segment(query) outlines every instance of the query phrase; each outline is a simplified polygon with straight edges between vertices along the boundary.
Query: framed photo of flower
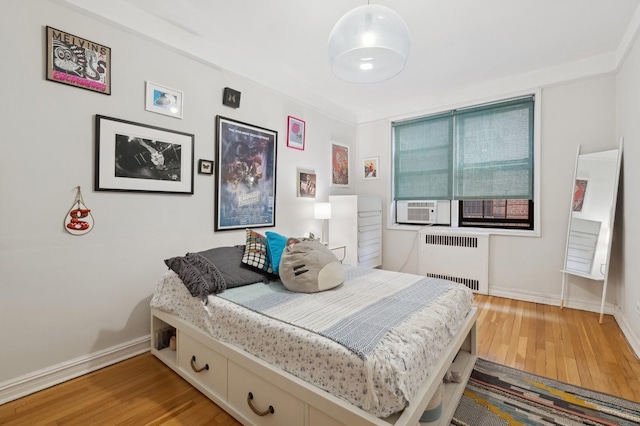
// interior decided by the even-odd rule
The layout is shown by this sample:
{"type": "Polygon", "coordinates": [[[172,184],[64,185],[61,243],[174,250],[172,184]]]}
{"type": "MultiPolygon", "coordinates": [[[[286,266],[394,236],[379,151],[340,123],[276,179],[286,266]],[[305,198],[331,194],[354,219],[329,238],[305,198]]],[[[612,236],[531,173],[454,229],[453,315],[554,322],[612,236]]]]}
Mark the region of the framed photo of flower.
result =
{"type": "Polygon", "coordinates": [[[287,146],[295,149],[304,150],[305,144],[305,135],[306,125],[305,121],[299,119],[291,116],[288,117],[287,136],[287,146]]]}

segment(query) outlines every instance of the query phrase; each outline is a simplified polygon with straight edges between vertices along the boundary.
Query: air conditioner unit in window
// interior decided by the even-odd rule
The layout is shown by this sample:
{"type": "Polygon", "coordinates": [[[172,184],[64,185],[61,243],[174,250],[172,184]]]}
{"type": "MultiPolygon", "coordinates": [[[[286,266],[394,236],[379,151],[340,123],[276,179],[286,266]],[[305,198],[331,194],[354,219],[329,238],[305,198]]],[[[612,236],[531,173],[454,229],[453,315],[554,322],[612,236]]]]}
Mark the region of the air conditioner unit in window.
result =
{"type": "Polygon", "coordinates": [[[450,225],[451,221],[451,200],[436,200],[432,201],[424,200],[403,200],[396,202],[397,206],[396,211],[396,222],[403,224],[431,224],[450,225]]]}

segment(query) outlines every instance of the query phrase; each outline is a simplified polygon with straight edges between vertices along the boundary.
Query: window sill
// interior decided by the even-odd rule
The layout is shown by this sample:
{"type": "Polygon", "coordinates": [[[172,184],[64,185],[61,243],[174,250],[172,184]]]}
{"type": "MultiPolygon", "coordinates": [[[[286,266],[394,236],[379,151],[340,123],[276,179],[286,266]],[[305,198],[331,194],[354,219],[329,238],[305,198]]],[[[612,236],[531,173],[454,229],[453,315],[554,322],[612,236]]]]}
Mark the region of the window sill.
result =
{"type": "Polygon", "coordinates": [[[386,230],[401,231],[411,231],[415,232],[424,227],[433,228],[434,232],[456,235],[469,234],[495,235],[506,236],[529,237],[540,237],[540,232],[537,230],[496,229],[498,228],[490,229],[485,228],[461,227],[431,225],[418,225],[396,224],[389,224],[386,230]]]}

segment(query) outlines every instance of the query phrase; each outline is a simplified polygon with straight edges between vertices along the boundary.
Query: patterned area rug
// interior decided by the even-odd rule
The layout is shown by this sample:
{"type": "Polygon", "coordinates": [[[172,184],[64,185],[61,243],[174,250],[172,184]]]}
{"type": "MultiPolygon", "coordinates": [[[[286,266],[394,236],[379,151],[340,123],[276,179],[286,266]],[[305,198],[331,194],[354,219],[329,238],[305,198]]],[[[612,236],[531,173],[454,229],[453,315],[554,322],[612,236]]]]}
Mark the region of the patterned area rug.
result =
{"type": "Polygon", "coordinates": [[[478,359],[464,393],[458,406],[451,424],[456,426],[525,425],[640,425],[640,404],[623,399],[555,381],[483,360],[478,359]]]}

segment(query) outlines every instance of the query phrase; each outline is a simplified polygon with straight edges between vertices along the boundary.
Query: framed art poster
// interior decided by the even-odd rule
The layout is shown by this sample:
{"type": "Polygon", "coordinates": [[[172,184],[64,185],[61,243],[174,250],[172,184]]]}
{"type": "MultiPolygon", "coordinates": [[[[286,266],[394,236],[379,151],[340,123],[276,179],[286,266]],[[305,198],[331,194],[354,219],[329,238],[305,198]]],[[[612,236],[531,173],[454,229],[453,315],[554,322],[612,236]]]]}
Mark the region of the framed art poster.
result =
{"type": "Polygon", "coordinates": [[[349,146],[333,142],[331,144],[331,170],[332,174],[331,179],[331,185],[339,187],[349,187],[349,146]]]}
{"type": "Polygon", "coordinates": [[[145,109],[149,111],[170,116],[177,118],[182,118],[183,114],[183,92],[178,90],[173,89],[154,83],[147,81],[146,84],[145,109]]]}
{"type": "Polygon", "coordinates": [[[96,115],[95,158],[95,175],[94,190],[99,191],[134,191],[193,194],[194,170],[194,135],[109,117],[96,115]]]}
{"type": "Polygon", "coordinates": [[[371,157],[369,158],[365,158],[362,165],[363,169],[363,179],[367,180],[374,179],[378,179],[378,171],[379,157],[371,157]]]}
{"type": "Polygon", "coordinates": [[[295,149],[304,150],[305,144],[305,128],[306,124],[305,121],[289,116],[288,119],[287,146],[295,149]]]}
{"type": "Polygon", "coordinates": [[[46,26],[46,68],[46,79],[52,81],[78,87],[107,95],[111,95],[111,49],[104,45],[46,26]]]}
{"type": "Polygon", "coordinates": [[[217,189],[215,205],[215,230],[226,230],[261,227],[275,226],[277,132],[257,126],[216,116],[216,173],[217,189]]]}
{"type": "Polygon", "coordinates": [[[577,212],[581,212],[583,208],[587,187],[588,180],[586,179],[575,179],[574,193],[573,198],[572,211],[577,212]]]}
{"type": "Polygon", "coordinates": [[[308,198],[316,198],[316,175],[315,171],[311,170],[307,170],[297,169],[297,197],[308,198]]]}

